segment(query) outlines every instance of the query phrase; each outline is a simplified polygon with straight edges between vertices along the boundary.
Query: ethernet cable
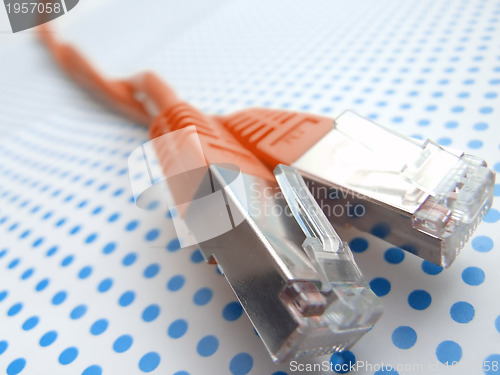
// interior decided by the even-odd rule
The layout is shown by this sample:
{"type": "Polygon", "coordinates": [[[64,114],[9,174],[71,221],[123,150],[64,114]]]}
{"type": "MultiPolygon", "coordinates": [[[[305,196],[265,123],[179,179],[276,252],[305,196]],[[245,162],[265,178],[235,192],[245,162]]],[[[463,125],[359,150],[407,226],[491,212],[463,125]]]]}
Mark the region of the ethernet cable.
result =
{"type": "MultiPolygon", "coordinates": [[[[316,199],[327,216],[334,225],[354,226],[362,231],[379,233],[384,240],[444,268],[450,266],[492,204],[495,175],[485,161],[471,155],[447,149],[430,140],[420,141],[409,138],[349,111],[345,112],[335,120],[323,116],[279,110],[251,108],[226,116],[206,116],[189,104],[179,100],[171,89],[151,72],[127,81],[109,81],[100,76],[71,46],[56,44],[49,33],[42,32],[41,36],[58,61],[71,76],[103,97],[123,113],[142,123],[154,122],[149,131],[152,138],[188,124],[196,124],[200,130],[209,122],[226,135],[222,139],[231,134],[248,150],[272,169],[279,164],[292,165],[303,176],[316,199]],[[340,213],[336,207],[346,207],[340,213]]],[[[234,158],[228,154],[226,161],[234,158]]],[[[245,163],[241,158],[237,162],[245,163]]]]}
{"type": "Polygon", "coordinates": [[[175,206],[190,235],[197,241],[206,260],[218,264],[274,361],[284,361],[300,357],[325,355],[351,348],[377,321],[382,313],[382,304],[363,278],[347,244],[341,240],[311,194],[295,168],[281,164],[272,169],[241,144],[217,118],[205,115],[176,97],[172,90],[151,72],[126,81],[109,81],[99,74],[73,47],[59,43],[44,24],[40,29],[40,36],[57,61],[70,76],[129,117],[147,124],[152,122],[149,129],[151,141],[136,149],[129,157],[130,171],[143,170],[145,179],[131,184],[138,205],[158,187],[159,191],[172,196],[171,206],[175,206]],[[277,207],[283,212],[288,209],[292,214],[269,215],[249,207],[277,207]],[[268,190],[276,194],[265,194],[268,190]]]}

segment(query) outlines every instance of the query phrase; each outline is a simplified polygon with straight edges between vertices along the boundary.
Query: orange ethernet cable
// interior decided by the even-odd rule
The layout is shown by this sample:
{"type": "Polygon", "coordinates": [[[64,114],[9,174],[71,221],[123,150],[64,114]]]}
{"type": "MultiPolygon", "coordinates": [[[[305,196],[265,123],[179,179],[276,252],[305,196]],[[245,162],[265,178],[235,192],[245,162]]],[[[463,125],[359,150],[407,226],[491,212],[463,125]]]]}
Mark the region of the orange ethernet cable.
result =
{"type": "MultiPolygon", "coordinates": [[[[149,125],[151,139],[195,124],[208,164],[213,165],[230,161],[239,166],[243,174],[257,178],[264,184],[278,182],[287,202],[269,202],[276,205],[286,204],[293,212],[299,226],[308,238],[320,239],[323,247],[339,248],[339,236],[325,233],[335,233],[331,225],[326,226],[326,220],[303,183],[305,178],[312,193],[332,223],[356,227],[364,232],[372,232],[374,228],[382,228],[383,239],[442,267],[450,266],[492,203],[495,176],[483,160],[461,152],[443,148],[431,140],[419,141],[404,136],[349,111],[345,112],[335,120],[316,115],[269,109],[247,109],[227,116],[209,116],[177,98],[173,91],[153,73],[146,73],[128,80],[110,81],[101,76],[73,47],[57,42],[47,30],[46,24],[40,27],[42,39],[63,69],[75,80],[136,121],[149,125]],[[328,210],[338,203],[355,208],[338,216],[328,210]],[[274,168],[276,179],[268,172],[274,168]],[[355,207],[362,207],[362,213],[356,212],[355,207]],[[333,243],[325,238],[338,238],[333,243]]],[[[252,322],[275,360],[281,360],[292,355],[318,355],[348,348],[353,342],[341,344],[337,341],[332,350],[331,341],[323,338],[315,343],[303,340],[301,350],[285,349],[283,339],[268,336],[277,322],[262,322],[262,316],[252,311],[252,304],[244,299],[247,278],[242,283],[239,277],[246,270],[233,267],[235,273],[224,271],[252,322]],[[235,290],[235,284],[242,285],[242,290],[235,290]]],[[[254,288],[268,288],[285,300],[291,296],[302,317],[324,313],[317,282],[314,290],[309,284],[282,294],[285,289],[275,290],[269,280],[264,284],[254,284],[254,288]]],[[[219,263],[236,261],[233,254],[209,254],[212,248],[224,248],[224,244],[237,242],[238,228],[200,246],[207,259],[214,255],[219,263]]],[[[351,271],[344,273],[338,268],[330,275],[324,264],[335,265],[334,258],[319,260],[305,243],[302,248],[323,280],[342,276],[345,280],[352,278],[351,271]]],[[[369,316],[368,322],[375,323],[375,301],[365,297],[354,309],[366,312],[356,316],[357,323],[369,316]]],[[[160,163],[164,168],[172,153],[156,147],[160,163]]],[[[226,186],[228,181],[220,170],[213,170],[213,177],[219,179],[220,186],[226,186]]],[[[238,234],[246,239],[255,235],[251,226],[238,234]]],[[[275,312],[284,306],[281,302],[272,306],[275,312]]],[[[249,274],[267,268],[261,264],[249,274]]],[[[349,321],[336,334],[352,325],[349,321]]],[[[292,237],[292,231],[278,234],[292,237]]],[[[352,259],[347,264],[356,265],[352,259]]]]}
{"type": "Polygon", "coordinates": [[[102,94],[124,113],[144,122],[145,113],[144,99],[156,108],[156,115],[150,128],[152,139],[170,129],[176,129],[187,123],[202,127],[205,122],[221,124],[250,151],[272,169],[279,163],[294,166],[306,180],[310,189],[326,214],[335,225],[353,226],[364,232],[376,232],[386,241],[440,266],[450,266],[492,204],[495,175],[485,161],[471,155],[443,148],[432,140],[418,141],[402,135],[347,110],[335,120],[322,116],[270,109],[251,108],[226,116],[206,116],[190,105],[179,100],[168,86],[151,72],[128,81],[106,81],[70,46],[56,48],[48,33],[42,33],[43,38],[59,62],[68,73],[102,94]],[[354,208],[339,213],[332,210],[339,205],[354,208]]]}
{"type": "MultiPolygon", "coordinates": [[[[347,244],[341,240],[310,193],[304,181],[294,168],[279,164],[273,171],[241,144],[217,118],[204,115],[188,104],[178,99],[170,88],[152,73],[146,73],[126,81],[111,81],[104,78],[72,47],[58,42],[45,24],[39,28],[39,35],[56,60],[71,77],[127,116],[150,126],[150,136],[152,140],[134,151],[129,158],[129,168],[135,167],[132,160],[146,167],[150,180],[145,183],[146,190],[158,181],[154,167],[159,166],[175,205],[184,207],[181,216],[197,240],[205,258],[218,264],[274,361],[280,362],[300,357],[325,355],[351,348],[377,321],[382,313],[382,305],[363,277],[347,244]],[[247,208],[254,203],[290,211],[291,215],[266,215],[247,208]],[[249,195],[245,189],[250,186],[263,192],[270,191],[277,194],[249,195]],[[213,236],[211,231],[221,222],[224,229],[213,236]],[[211,189],[208,200],[199,199],[206,196],[207,185],[211,189]],[[199,201],[208,205],[200,209],[199,201]]],[[[138,206],[141,197],[134,192],[138,206]]]]}

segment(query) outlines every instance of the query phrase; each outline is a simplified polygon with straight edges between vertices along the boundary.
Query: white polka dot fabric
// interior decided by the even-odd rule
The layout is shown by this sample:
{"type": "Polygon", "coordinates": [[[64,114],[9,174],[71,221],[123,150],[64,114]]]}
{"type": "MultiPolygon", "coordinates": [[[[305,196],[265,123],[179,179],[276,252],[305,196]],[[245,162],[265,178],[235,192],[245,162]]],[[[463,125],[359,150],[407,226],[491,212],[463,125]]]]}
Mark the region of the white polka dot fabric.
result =
{"type": "MultiPolygon", "coordinates": [[[[191,374],[273,375],[354,373],[359,374],[500,374],[500,257],[498,253],[500,210],[497,200],[453,265],[446,271],[384,242],[384,227],[374,227],[371,234],[337,228],[340,235],[348,242],[369,284],[384,304],[385,312],[378,324],[352,350],[332,356],[274,365],[221,273],[205,262],[196,246],[181,249],[169,214],[153,204],[143,211],[133,203],[126,162],[130,152],[147,140],[147,130],[107,111],[66,80],[36,41],[27,33],[0,51],[0,296],[0,373],[15,374],[191,374]]],[[[349,108],[405,134],[427,139],[483,157],[495,171],[500,172],[500,1],[429,1],[297,1],[219,2],[212,9],[194,1],[170,8],[167,2],[137,9],[137,20],[114,0],[94,9],[96,16],[81,17],[66,29],[64,36],[77,42],[106,72],[115,73],[148,68],[158,72],[178,90],[181,96],[210,113],[225,113],[251,106],[307,111],[334,117],[349,108]],[[123,31],[105,34],[114,24],[123,31]],[[110,17],[123,12],[128,18],[110,17]]],[[[498,199],[500,187],[497,182],[494,195],[498,199]]]]}

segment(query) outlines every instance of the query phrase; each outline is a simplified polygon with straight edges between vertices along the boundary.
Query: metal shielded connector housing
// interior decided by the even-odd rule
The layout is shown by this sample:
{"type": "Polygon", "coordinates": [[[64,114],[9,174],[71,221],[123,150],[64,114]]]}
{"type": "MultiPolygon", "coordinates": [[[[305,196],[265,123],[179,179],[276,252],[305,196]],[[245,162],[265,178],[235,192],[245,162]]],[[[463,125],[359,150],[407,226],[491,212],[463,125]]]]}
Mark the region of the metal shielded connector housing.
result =
{"type": "MultiPolygon", "coordinates": [[[[275,170],[276,181],[255,177],[223,165],[212,164],[208,171],[212,189],[223,193],[230,222],[239,222],[233,229],[199,244],[201,251],[208,260],[215,260],[228,281],[274,361],[283,361],[301,357],[325,355],[350,348],[375,324],[382,312],[382,305],[364,280],[354,260],[348,245],[342,242],[314,200],[303,180],[294,168],[280,165],[275,170]],[[232,182],[242,176],[244,189],[236,188],[232,182]]],[[[192,210],[188,208],[183,219],[196,239],[198,229],[205,238],[202,221],[218,219],[206,217],[209,212],[202,212],[199,207],[192,210]]],[[[207,193],[201,190],[200,198],[207,193]]]]}
{"type": "Polygon", "coordinates": [[[448,268],[492,204],[495,179],[495,173],[487,167],[485,162],[473,156],[448,150],[430,140],[420,141],[404,136],[347,110],[337,118],[332,129],[315,145],[293,164],[306,180],[317,201],[334,224],[351,225],[361,230],[372,233],[435,264],[448,268]],[[354,211],[332,212],[331,208],[338,204],[358,208],[354,211]]]}

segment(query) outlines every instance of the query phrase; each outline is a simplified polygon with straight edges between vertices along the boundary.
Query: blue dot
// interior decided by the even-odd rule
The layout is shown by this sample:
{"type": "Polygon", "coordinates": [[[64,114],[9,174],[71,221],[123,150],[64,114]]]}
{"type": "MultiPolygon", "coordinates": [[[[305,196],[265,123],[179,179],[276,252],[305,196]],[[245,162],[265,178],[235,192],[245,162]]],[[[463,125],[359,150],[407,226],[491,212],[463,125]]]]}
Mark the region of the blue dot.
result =
{"type": "MultiPolygon", "coordinates": [[[[500,212],[497,210],[493,208],[490,208],[488,212],[484,215],[483,220],[485,222],[490,223],[494,223],[500,220],[500,212]]],[[[493,245],[493,241],[491,241],[492,247],[493,245]]]]}
{"type": "Polygon", "coordinates": [[[88,367],[82,372],[82,375],[102,375],[102,369],[100,366],[96,365],[92,365],[88,367]]]}
{"type": "Polygon", "coordinates": [[[139,224],[137,220],[135,220],[130,222],[126,225],[125,229],[128,231],[131,231],[137,228],[138,224],[139,224]]]}
{"type": "Polygon", "coordinates": [[[113,222],[117,220],[120,216],[120,214],[119,213],[115,213],[111,215],[108,219],[109,222],[113,222]]]}
{"type": "Polygon", "coordinates": [[[48,257],[52,256],[58,251],[58,247],[56,246],[51,247],[46,253],[47,258],[48,257]]]}
{"type": "Polygon", "coordinates": [[[224,307],[222,314],[224,319],[228,321],[234,321],[238,319],[242,314],[243,310],[241,305],[238,301],[234,301],[229,303],[224,307]]]}
{"type": "Polygon", "coordinates": [[[387,249],[384,254],[384,259],[389,263],[394,264],[398,264],[402,262],[404,258],[404,253],[401,249],[394,247],[390,247],[392,248],[387,249]]]}
{"type": "Polygon", "coordinates": [[[178,319],[171,323],[169,327],[167,332],[170,337],[176,339],[182,337],[186,332],[188,327],[188,323],[183,319],[178,319]]]}
{"type": "Polygon", "coordinates": [[[482,131],[488,129],[488,124],[483,122],[479,122],[481,123],[477,123],[474,125],[474,129],[480,131],[482,131]]]}
{"type": "Polygon", "coordinates": [[[446,146],[450,145],[452,141],[451,138],[447,137],[442,137],[437,140],[438,144],[440,144],[442,146],[446,146]]]}
{"type": "Polygon", "coordinates": [[[174,375],[191,375],[186,371],[180,370],[182,371],[178,371],[173,374],[174,375]]]}
{"type": "Polygon", "coordinates": [[[389,365],[390,366],[382,366],[379,370],[375,371],[374,375],[399,375],[399,374],[394,368],[389,365]]]}
{"type": "Polygon", "coordinates": [[[436,265],[426,260],[423,260],[422,263],[421,267],[424,272],[429,275],[436,275],[442,272],[443,268],[443,267],[436,265]]]}
{"type": "Polygon", "coordinates": [[[33,242],[32,247],[37,247],[41,245],[44,241],[44,238],[39,238],[33,242]]]}
{"type": "Polygon", "coordinates": [[[89,235],[85,240],[86,243],[89,244],[93,242],[97,239],[97,233],[93,233],[89,235]]]}
{"type": "Polygon", "coordinates": [[[474,317],[475,313],[474,307],[469,303],[461,301],[461,302],[454,303],[450,309],[450,315],[455,322],[462,323],[467,323],[471,321],[474,317]]]}
{"type": "Polygon", "coordinates": [[[110,278],[106,278],[100,282],[97,288],[98,291],[102,293],[106,292],[107,291],[111,288],[113,284],[113,280],[110,278]]]}
{"type": "Polygon", "coordinates": [[[149,352],[142,357],[139,362],[139,369],[144,372],[150,372],[156,369],[158,366],[160,362],[160,356],[155,352],[149,352]]]}
{"type": "Polygon", "coordinates": [[[124,307],[128,306],[134,301],[135,297],[135,293],[132,291],[128,291],[124,293],[123,293],[119,299],[119,304],[124,307]]]}
{"type": "Polygon", "coordinates": [[[136,260],[137,259],[137,255],[134,253],[128,253],[123,259],[122,264],[125,266],[129,266],[133,264],[136,260]]]}
{"type": "Polygon", "coordinates": [[[70,255],[66,257],[61,261],[61,266],[64,267],[65,267],[71,264],[74,258],[72,255],[70,255]]]}
{"type": "Polygon", "coordinates": [[[31,277],[34,272],[34,269],[32,268],[27,269],[21,276],[21,279],[24,280],[29,279],[27,278],[31,277]]]}
{"type": "Polygon", "coordinates": [[[253,360],[252,356],[247,353],[239,353],[232,358],[229,365],[230,370],[233,375],[244,375],[248,374],[251,370],[253,366],[253,360]]]}
{"type": "Polygon", "coordinates": [[[71,311],[70,315],[71,319],[73,319],[75,320],[80,318],[86,313],[87,309],[88,308],[84,305],[78,305],[71,311]]]}
{"type": "Polygon", "coordinates": [[[90,333],[93,335],[99,335],[103,333],[107,328],[109,323],[108,322],[106,319],[99,319],[93,323],[90,329],[90,333]]]}
{"type": "Polygon", "coordinates": [[[57,336],[57,332],[53,331],[50,331],[46,333],[40,338],[39,344],[40,346],[45,347],[50,345],[56,340],[57,336]]]}
{"type": "Polygon", "coordinates": [[[355,355],[351,351],[347,350],[342,352],[333,353],[330,358],[330,365],[334,372],[340,374],[344,374],[349,372],[351,368],[355,365],[356,361],[355,355]]]}
{"type": "Polygon", "coordinates": [[[130,348],[133,343],[133,338],[129,335],[122,335],[115,340],[113,344],[113,350],[118,353],[122,353],[126,351],[130,348]]]}
{"type": "Polygon", "coordinates": [[[482,367],[484,374],[489,375],[500,375],[500,354],[492,354],[485,358],[483,362],[483,367],[482,367]]]}
{"type": "Polygon", "coordinates": [[[389,225],[385,223],[379,223],[375,225],[374,225],[371,230],[370,232],[375,236],[381,238],[385,238],[390,234],[391,230],[389,225]]]}
{"type": "Polygon", "coordinates": [[[78,276],[81,279],[85,279],[90,276],[90,275],[92,272],[92,267],[90,266],[85,266],[79,271],[78,276]]]}
{"type": "Polygon", "coordinates": [[[500,315],[496,318],[495,322],[495,326],[496,330],[500,333],[500,315]]]}
{"type": "Polygon", "coordinates": [[[142,319],[146,322],[150,322],[156,319],[160,313],[160,309],[158,305],[154,304],[147,306],[144,310],[142,314],[142,319]]]}
{"type": "Polygon", "coordinates": [[[365,252],[368,247],[368,242],[366,239],[362,238],[355,238],[350,241],[349,245],[352,251],[358,253],[365,252]]]}
{"type": "Polygon", "coordinates": [[[430,306],[432,300],[431,296],[427,291],[423,290],[415,290],[409,294],[408,298],[408,302],[411,307],[417,310],[424,310],[430,306]]]}
{"type": "Polygon", "coordinates": [[[34,316],[26,320],[22,326],[22,329],[27,331],[32,329],[38,324],[39,320],[40,319],[36,316],[34,316]]]}
{"type": "Polygon", "coordinates": [[[157,229],[152,229],[147,233],[145,237],[147,241],[153,241],[159,237],[160,231],[157,229]]]}
{"type": "Polygon", "coordinates": [[[219,341],[216,336],[210,335],[209,335],[204,337],[198,342],[197,346],[197,350],[198,354],[204,357],[207,357],[213,355],[217,350],[219,345],[219,341]]]}
{"type": "Polygon", "coordinates": [[[80,226],[76,226],[72,228],[69,233],[70,235],[74,235],[80,231],[81,227],[80,226]]]}
{"type": "Polygon", "coordinates": [[[485,279],[485,274],[483,270],[478,267],[472,266],[465,268],[462,274],[462,278],[465,283],[472,286],[477,286],[483,283],[485,279]]]}
{"type": "Polygon", "coordinates": [[[192,253],[190,258],[193,263],[199,263],[203,261],[204,260],[204,256],[203,255],[199,249],[197,249],[192,253]]]}
{"type": "Polygon", "coordinates": [[[453,129],[458,127],[458,122],[454,121],[449,121],[445,123],[445,127],[449,129],[453,129]]]}
{"type": "Polygon", "coordinates": [[[452,107],[451,111],[455,113],[460,113],[464,111],[464,107],[462,106],[454,106],[456,107],[452,107]]]}
{"type": "Polygon", "coordinates": [[[420,126],[426,126],[430,124],[430,120],[426,119],[423,119],[419,120],[417,124],[420,126]]]}
{"type": "Polygon", "coordinates": [[[27,361],[23,358],[18,358],[10,363],[6,371],[7,375],[16,375],[20,373],[25,367],[27,361]]]}
{"type": "Polygon", "coordinates": [[[171,252],[174,252],[180,249],[180,243],[178,239],[177,238],[172,240],[167,244],[167,250],[171,252]]]}
{"type": "Polygon", "coordinates": [[[479,109],[479,112],[482,114],[489,114],[493,112],[493,108],[491,107],[483,107],[479,109]]]}
{"type": "Polygon", "coordinates": [[[482,147],[483,146],[483,142],[480,140],[470,140],[467,144],[468,147],[474,149],[478,149],[482,147]]]}
{"type": "Polygon", "coordinates": [[[401,349],[408,349],[414,346],[417,340],[417,335],[414,329],[408,326],[400,326],[394,330],[391,337],[393,344],[397,347],[401,349]]]}
{"type": "Polygon", "coordinates": [[[144,277],[148,278],[152,278],[158,274],[160,268],[158,264],[156,263],[148,266],[144,271],[144,277]]]}
{"type": "Polygon", "coordinates": [[[213,293],[211,289],[206,287],[198,290],[194,295],[193,300],[196,305],[200,305],[201,306],[206,304],[211,300],[213,293]]]}
{"type": "Polygon", "coordinates": [[[8,342],[4,340],[0,341],[0,355],[4,353],[7,350],[8,346],[8,342]]]}
{"type": "Polygon", "coordinates": [[[167,288],[171,291],[177,291],[182,288],[185,282],[185,277],[181,275],[175,275],[169,280],[167,284],[167,288]]]}
{"type": "Polygon", "coordinates": [[[113,350],[118,353],[122,353],[128,351],[134,341],[130,335],[123,335],[119,337],[118,337],[113,344],[113,350]]]}
{"type": "Polygon", "coordinates": [[[387,295],[390,291],[391,287],[390,283],[387,279],[379,277],[374,279],[370,282],[370,287],[377,296],[380,297],[387,295]]]}
{"type": "Polygon", "coordinates": [[[59,357],[59,363],[63,365],[65,365],[69,364],[75,360],[78,355],[78,349],[75,347],[69,347],[62,352],[59,357]]]}
{"type": "Polygon", "coordinates": [[[17,303],[10,307],[11,308],[7,311],[7,315],[9,316],[13,316],[19,313],[21,310],[23,306],[22,303],[17,303]]]}
{"type": "Polygon", "coordinates": [[[36,291],[41,291],[45,289],[48,285],[49,284],[49,280],[47,279],[43,279],[35,286],[36,291]]]}
{"type": "Polygon", "coordinates": [[[109,254],[113,252],[116,248],[116,243],[112,242],[107,244],[106,244],[102,250],[104,254],[109,254]]]}
{"type": "Polygon", "coordinates": [[[57,293],[53,296],[52,302],[54,305],[58,305],[64,302],[67,296],[67,294],[65,291],[61,291],[57,293]]]}
{"type": "Polygon", "coordinates": [[[488,252],[492,250],[494,245],[493,241],[490,237],[486,236],[476,236],[472,241],[472,246],[476,251],[481,252],[488,252]]]}
{"type": "Polygon", "coordinates": [[[4,300],[8,294],[9,293],[5,290],[1,292],[0,293],[0,302],[4,300]]]}
{"type": "Polygon", "coordinates": [[[8,264],[8,268],[11,269],[15,268],[20,262],[20,260],[21,259],[17,258],[13,260],[8,264]]]}
{"type": "Polygon", "coordinates": [[[436,349],[436,356],[438,360],[442,363],[446,365],[453,365],[457,363],[461,359],[462,355],[462,350],[459,344],[450,340],[441,342],[436,349]]]}

